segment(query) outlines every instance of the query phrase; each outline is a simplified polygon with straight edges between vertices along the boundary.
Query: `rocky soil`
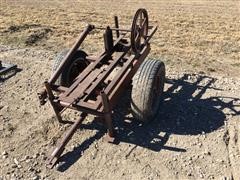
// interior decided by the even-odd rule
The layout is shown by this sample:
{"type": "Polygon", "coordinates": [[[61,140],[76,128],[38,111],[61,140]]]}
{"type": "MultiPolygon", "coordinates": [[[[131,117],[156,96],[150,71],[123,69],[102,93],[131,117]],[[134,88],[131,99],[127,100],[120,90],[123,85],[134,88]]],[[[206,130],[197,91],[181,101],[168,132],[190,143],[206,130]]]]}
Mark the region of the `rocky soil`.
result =
{"type": "MultiPolygon", "coordinates": [[[[228,78],[221,76],[209,76],[205,74],[194,74],[186,72],[177,72],[168,68],[165,90],[165,99],[156,119],[147,125],[139,123],[132,118],[129,107],[130,88],[123,96],[123,100],[115,110],[114,120],[121,144],[115,145],[102,142],[105,128],[91,121],[92,117],[89,117],[67,146],[60,163],[54,170],[50,170],[45,167],[45,162],[47,155],[61,134],[67,129],[69,125],[59,125],[49,104],[44,107],[40,107],[36,94],[43,80],[50,76],[53,51],[38,51],[34,49],[19,49],[0,46],[0,58],[5,59],[17,64],[21,71],[14,76],[1,82],[0,86],[1,90],[0,118],[1,128],[1,156],[0,160],[1,178],[6,179],[109,179],[113,177],[117,179],[192,179],[239,178],[239,162],[240,154],[239,134],[240,94],[239,87],[240,83],[239,78],[228,78]]],[[[64,116],[65,119],[72,120],[76,119],[79,114],[66,112],[64,116]]]]}

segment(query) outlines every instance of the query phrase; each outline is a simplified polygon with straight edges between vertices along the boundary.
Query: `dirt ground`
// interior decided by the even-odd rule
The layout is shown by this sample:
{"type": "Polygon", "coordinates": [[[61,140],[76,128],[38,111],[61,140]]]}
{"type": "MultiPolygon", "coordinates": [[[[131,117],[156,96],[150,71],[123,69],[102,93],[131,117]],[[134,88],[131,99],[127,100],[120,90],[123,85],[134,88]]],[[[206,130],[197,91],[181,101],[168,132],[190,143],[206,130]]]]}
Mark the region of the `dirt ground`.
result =
{"type": "MultiPolygon", "coordinates": [[[[1,78],[0,88],[0,179],[129,179],[240,179],[240,88],[240,21],[240,2],[231,0],[214,1],[209,0],[149,1],[108,1],[104,0],[94,1],[39,1],[35,0],[7,1],[1,0],[0,5],[0,60],[19,65],[19,71],[15,76],[1,78]],[[114,111],[114,121],[120,142],[117,146],[103,141],[105,128],[96,123],[91,121],[92,117],[87,119],[67,146],[60,163],[52,170],[45,167],[46,156],[58,139],[70,125],[59,125],[49,104],[40,108],[37,96],[38,89],[42,86],[42,82],[50,77],[54,57],[58,51],[71,46],[76,38],[87,23],[95,24],[100,26],[113,25],[113,15],[120,15],[120,25],[125,28],[130,28],[133,14],[140,7],[144,7],[148,10],[151,23],[160,26],[152,41],[152,47],[150,58],[162,59],[166,65],[167,77],[163,104],[156,118],[150,124],[144,125],[134,120],[126,120],[132,117],[129,107],[131,89],[127,90],[118,106],[114,111]]],[[[90,52],[99,52],[102,47],[102,33],[94,33],[87,43],[83,43],[83,48],[90,52]]],[[[73,120],[78,117],[78,113],[66,112],[63,118],[73,120]]]]}

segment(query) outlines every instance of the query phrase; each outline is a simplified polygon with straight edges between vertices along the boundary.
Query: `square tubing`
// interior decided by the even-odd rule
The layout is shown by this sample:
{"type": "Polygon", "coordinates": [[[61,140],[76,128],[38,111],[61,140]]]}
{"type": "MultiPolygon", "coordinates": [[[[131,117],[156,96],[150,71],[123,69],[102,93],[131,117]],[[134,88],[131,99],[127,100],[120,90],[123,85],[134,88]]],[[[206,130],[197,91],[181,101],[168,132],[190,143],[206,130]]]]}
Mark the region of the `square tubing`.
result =
{"type": "Polygon", "coordinates": [[[114,142],[115,138],[114,137],[114,130],[112,122],[112,114],[110,105],[109,100],[107,96],[103,90],[101,93],[102,102],[104,111],[104,115],[105,123],[107,127],[107,138],[108,142],[114,142]]]}
{"type": "Polygon", "coordinates": [[[73,135],[79,127],[79,126],[83,121],[87,115],[87,113],[83,113],[79,116],[81,117],[76,121],[75,122],[72,126],[68,131],[65,136],[59,144],[54,150],[51,155],[48,159],[48,161],[47,165],[49,168],[53,168],[53,167],[56,163],[58,159],[61,155],[64,150],[64,148],[70,140],[71,139],[73,135]]]}
{"type": "Polygon", "coordinates": [[[104,34],[104,40],[105,50],[107,54],[111,54],[113,47],[113,38],[112,31],[109,26],[106,28],[106,30],[104,34]]]}
{"type": "MultiPolygon", "coordinates": [[[[119,25],[118,16],[114,16],[115,28],[118,29],[119,29],[119,25]]],[[[116,37],[119,38],[120,34],[119,35],[119,30],[116,30],[116,37]]]]}
{"type": "Polygon", "coordinates": [[[60,112],[53,100],[54,100],[54,96],[49,83],[47,82],[49,81],[45,81],[44,84],[46,88],[47,93],[49,98],[50,103],[52,106],[57,118],[59,122],[59,123],[63,123],[62,116],[61,118],[60,112]]]}

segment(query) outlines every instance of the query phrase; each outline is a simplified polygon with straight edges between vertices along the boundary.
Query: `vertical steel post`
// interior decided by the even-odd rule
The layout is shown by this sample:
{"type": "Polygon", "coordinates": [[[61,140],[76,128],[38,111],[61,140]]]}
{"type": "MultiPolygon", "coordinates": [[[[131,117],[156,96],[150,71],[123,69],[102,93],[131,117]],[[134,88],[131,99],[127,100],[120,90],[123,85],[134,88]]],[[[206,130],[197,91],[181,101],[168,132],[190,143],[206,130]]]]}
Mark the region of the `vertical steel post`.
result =
{"type": "Polygon", "coordinates": [[[64,122],[63,121],[62,118],[60,114],[60,112],[56,105],[53,101],[54,100],[54,96],[49,83],[47,82],[49,81],[45,81],[44,84],[45,85],[48,96],[50,103],[52,106],[57,118],[60,123],[64,122]]]}
{"type": "Polygon", "coordinates": [[[101,92],[102,103],[103,105],[104,113],[105,123],[107,127],[108,131],[108,138],[109,136],[108,140],[109,142],[113,142],[114,140],[114,131],[112,122],[112,118],[111,116],[112,114],[110,105],[109,100],[107,96],[104,92],[101,92]]]}
{"type": "Polygon", "coordinates": [[[104,40],[105,50],[107,54],[110,54],[113,48],[113,38],[112,31],[108,25],[107,27],[104,34],[104,40]]]}
{"type": "MultiPolygon", "coordinates": [[[[114,16],[115,26],[116,29],[119,29],[119,25],[118,16],[114,16]]],[[[116,37],[119,38],[120,34],[119,35],[119,30],[116,30],[116,37]]]]}

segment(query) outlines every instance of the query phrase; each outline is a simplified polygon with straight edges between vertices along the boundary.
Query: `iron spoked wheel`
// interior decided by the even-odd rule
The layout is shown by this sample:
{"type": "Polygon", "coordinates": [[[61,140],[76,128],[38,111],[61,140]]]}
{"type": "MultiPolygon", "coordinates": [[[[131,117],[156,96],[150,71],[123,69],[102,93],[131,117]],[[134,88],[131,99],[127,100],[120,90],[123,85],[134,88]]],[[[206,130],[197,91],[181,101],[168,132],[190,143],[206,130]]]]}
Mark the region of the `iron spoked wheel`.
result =
{"type": "Polygon", "coordinates": [[[140,53],[142,49],[142,45],[143,45],[146,39],[146,37],[148,33],[148,14],[146,10],[144,9],[138,9],[135,15],[132,23],[131,36],[131,43],[132,49],[134,53],[138,54],[140,53]]]}

